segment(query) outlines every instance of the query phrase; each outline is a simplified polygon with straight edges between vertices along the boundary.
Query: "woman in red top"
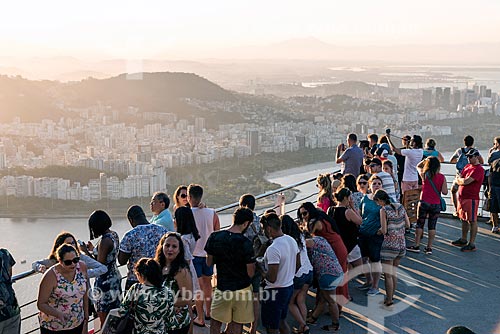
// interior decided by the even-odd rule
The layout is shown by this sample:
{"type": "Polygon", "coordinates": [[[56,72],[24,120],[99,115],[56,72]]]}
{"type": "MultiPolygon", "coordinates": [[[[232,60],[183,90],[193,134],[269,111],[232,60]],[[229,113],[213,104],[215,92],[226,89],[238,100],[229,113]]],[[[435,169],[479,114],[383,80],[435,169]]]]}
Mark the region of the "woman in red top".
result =
{"type": "Polygon", "coordinates": [[[339,233],[340,232],[334,220],[322,211],[314,207],[314,205],[310,202],[304,202],[299,208],[297,212],[298,217],[307,227],[307,223],[314,219],[322,222],[321,228],[315,232],[315,236],[320,236],[326,239],[331,246],[336,255],[344,273],[344,280],[343,284],[339,285],[336,290],[337,298],[337,302],[339,306],[339,310],[341,310],[341,305],[345,304],[350,300],[348,288],[347,267],[348,262],[347,261],[348,251],[339,233]]]}
{"type": "Polygon", "coordinates": [[[333,197],[332,187],[332,183],[329,174],[319,174],[316,180],[317,182],[317,186],[319,190],[316,206],[325,212],[327,212],[328,208],[335,205],[333,197]]]}
{"type": "Polygon", "coordinates": [[[436,232],[436,224],[441,208],[440,194],[446,195],[448,193],[447,184],[444,175],[440,173],[440,160],[432,155],[417,165],[422,182],[422,189],[418,206],[417,221],[417,226],[415,234],[415,245],[406,248],[409,252],[420,253],[420,241],[422,237],[426,217],[428,220],[428,241],[427,246],[424,250],[425,254],[432,255],[432,245],[436,232]],[[437,193],[431,183],[431,179],[437,191],[441,194],[437,193]]]}

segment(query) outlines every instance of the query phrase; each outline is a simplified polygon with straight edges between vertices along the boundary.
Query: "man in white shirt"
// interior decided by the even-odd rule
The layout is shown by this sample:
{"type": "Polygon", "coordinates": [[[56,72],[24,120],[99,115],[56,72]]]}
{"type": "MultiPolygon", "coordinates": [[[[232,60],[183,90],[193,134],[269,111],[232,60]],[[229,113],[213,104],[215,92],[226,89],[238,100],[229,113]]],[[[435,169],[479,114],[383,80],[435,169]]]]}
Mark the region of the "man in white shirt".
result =
{"type": "Polygon", "coordinates": [[[392,150],[396,153],[405,156],[405,162],[402,182],[401,183],[401,193],[404,194],[406,190],[419,189],[417,165],[422,160],[423,156],[423,144],[422,137],[418,135],[414,135],[410,141],[410,149],[401,149],[396,147],[392,142],[390,134],[387,134],[387,137],[392,150]]]}
{"type": "Polygon", "coordinates": [[[286,321],[289,302],[293,293],[293,281],[295,274],[300,267],[300,251],[295,240],[291,237],[283,233],[281,229],[281,222],[275,213],[270,213],[263,216],[260,221],[264,230],[266,235],[273,240],[272,244],[268,248],[264,256],[264,262],[266,270],[264,275],[266,285],[264,289],[267,293],[263,294],[261,310],[262,318],[262,324],[266,329],[267,333],[271,334],[278,333],[290,333],[290,329],[286,321]]]}

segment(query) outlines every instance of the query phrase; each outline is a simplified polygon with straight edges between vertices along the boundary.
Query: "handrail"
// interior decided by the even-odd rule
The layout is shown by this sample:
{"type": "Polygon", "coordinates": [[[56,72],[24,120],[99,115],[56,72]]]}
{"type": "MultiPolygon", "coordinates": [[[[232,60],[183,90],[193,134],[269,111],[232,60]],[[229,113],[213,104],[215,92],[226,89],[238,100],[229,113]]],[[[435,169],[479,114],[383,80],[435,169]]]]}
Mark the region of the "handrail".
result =
{"type": "MultiPolygon", "coordinates": [[[[297,187],[315,181],[317,177],[313,177],[285,186],[279,188],[271,191],[266,192],[262,194],[255,196],[256,200],[268,197],[297,187]]],[[[15,282],[30,276],[37,272],[33,270],[23,272],[13,276],[12,281],[15,282]]],[[[239,206],[239,202],[235,202],[215,209],[216,212],[222,212],[239,206]]],[[[287,202],[284,204],[292,204],[309,198],[315,195],[314,193],[304,197],[287,202]]],[[[36,299],[19,306],[23,308],[36,302],[36,299]]],[[[33,317],[38,313],[35,313],[22,318],[22,321],[33,317]]],[[[29,331],[25,332],[25,334],[31,333],[37,330],[39,328],[36,328],[29,331]]],[[[443,162],[442,165],[456,165],[451,163],[447,162],[443,162]]],[[[454,174],[444,174],[447,182],[446,176],[454,176],[454,174]]],[[[483,167],[489,167],[489,164],[482,164],[483,167]]],[[[332,172],[331,174],[339,172],[339,170],[332,172]]],[[[295,210],[291,210],[286,212],[287,214],[295,210]]],[[[443,198],[451,198],[449,195],[443,198]]],[[[481,192],[484,195],[483,189],[481,192]]]]}

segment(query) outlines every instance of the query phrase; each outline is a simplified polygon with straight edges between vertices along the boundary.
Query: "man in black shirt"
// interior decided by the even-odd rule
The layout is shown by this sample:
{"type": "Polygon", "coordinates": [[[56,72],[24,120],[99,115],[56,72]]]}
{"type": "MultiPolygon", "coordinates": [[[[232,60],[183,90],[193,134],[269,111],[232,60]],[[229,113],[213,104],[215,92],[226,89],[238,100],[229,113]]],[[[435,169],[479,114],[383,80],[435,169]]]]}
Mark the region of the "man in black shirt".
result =
{"type": "Polygon", "coordinates": [[[229,229],[211,233],[204,248],[207,253],[207,265],[217,264],[217,286],[213,295],[211,309],[211,334],[219,334],[222,323],[228,323],[234,333],[242,333],[244,324],[254,322],[253,303],[251,281],[255,271],[255,261],[252,243],[243,234],[253,222],[253,212],[246,208],[238,208],[233,214],[233,223],[229,229]]]}

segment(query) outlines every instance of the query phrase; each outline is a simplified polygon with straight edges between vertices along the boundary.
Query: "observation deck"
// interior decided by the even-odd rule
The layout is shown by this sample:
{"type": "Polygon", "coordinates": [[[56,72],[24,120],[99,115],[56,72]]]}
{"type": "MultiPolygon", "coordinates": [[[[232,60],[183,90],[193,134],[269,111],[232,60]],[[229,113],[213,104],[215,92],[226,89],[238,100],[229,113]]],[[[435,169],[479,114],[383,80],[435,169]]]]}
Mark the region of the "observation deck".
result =
{"type": "MultiPolygon", "coordinates": [[[[461,223],[448,212],[441,215],[438,221],[432,255],[418,254],[408,252],[401,262],[398,273],[398,285],[396,289],[394,307],[386,308],[382,304],[385,295],[383,275],[379,284],[382,293],[376,296],[369,297],[355,287],[363,281],[355,278],[349,282],[350,295],[354,298],[343,309],[343,314],[340,319],[340,333],[445,333],[449,327],[457,325],[467,326],[477,333],[500,333],[500,314],[497,310],[500,292],[500,235],[490,233],[491,226],[486,223],[490,214],[480,208],[479,228],[476,243],[477,251],[470,253],[462,253],[459,248],[451,245],[451,241],[457,239],[461,232],[461,223]]],[[[20,300],[22,321],[22,333],[38,333],[36,300],[26,301],[20,300]]],[[[299,197],[285,204],[285,211],[294,217],[296,208],[304,201],[315,201],[314,193],[299,197]]],[[[315,178],[311,178],[255,197],[259,199],[275,196],[285,190],[292,189],[315,182],[315,178]]],[[[315,325],[310,325],[311,333],[323,333],[322,326],[332,324],[329,314],[323,314],[315,325]]],[[[14,276],[16,280],[33,280],[37,283],[41,276],[32,275],[31,271],[14,276]]],[[[308,310],[314,306],[315,289],[311,289],[307,298],[308,310]]],[[[194,334],[209,333],[209,327],[201,328],[194,326],[194,334]]],[[[407,246],[414,243],[414,228],[407,236],[407,246]]],[[[238,203],[233,203],[216,210],[221,212],[233,209],[238,203]]],[[[99,333],[98,324],[90,322],[89,328],[96,327],[90,332],[99,333]]],[[[297,325],[289,313],[288,320],[291,327],[297,325]]],[[[454,176],[447,173],[448,189],[454,176]]],[[[425,245],[427,241],[426,228],[421,244],[425,245]]],[[[449,211],[452,206],[448,194],[447,199],[449,211]]],[[[265,328],[259,327],[258,333],[265,333],[265,328]]],[[[268,208],[262,208],[256,212],[261,212],[268,208]]],[[[31,295],[36,296],[35,289],[31,295]]],[[[20,284],[16,282],[14,289],[20,284]]],[[[122,274],[126,270],[122,267],[122,274]]]]}

